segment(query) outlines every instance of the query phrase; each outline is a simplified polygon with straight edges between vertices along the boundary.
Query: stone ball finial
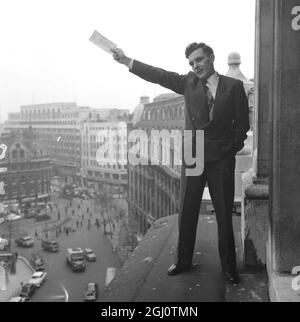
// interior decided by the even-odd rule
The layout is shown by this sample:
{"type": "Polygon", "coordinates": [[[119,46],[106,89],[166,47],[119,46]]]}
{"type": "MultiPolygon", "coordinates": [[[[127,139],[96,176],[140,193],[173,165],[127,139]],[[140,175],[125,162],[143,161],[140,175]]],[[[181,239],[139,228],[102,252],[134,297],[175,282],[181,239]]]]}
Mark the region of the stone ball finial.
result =
{"type": "Polygon", "coordinates": [[[241,58],[240,54],[236,52],[233,52],[229,54],[228,57],[228,65],[239,64],[241,64],[241,58]]]}

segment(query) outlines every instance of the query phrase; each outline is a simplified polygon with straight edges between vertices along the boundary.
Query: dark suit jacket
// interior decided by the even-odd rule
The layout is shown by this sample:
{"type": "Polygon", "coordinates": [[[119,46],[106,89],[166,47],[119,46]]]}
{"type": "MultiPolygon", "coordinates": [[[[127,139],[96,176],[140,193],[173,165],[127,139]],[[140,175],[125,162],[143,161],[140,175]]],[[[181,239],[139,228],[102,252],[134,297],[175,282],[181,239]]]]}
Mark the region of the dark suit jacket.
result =
{"type": "Polygon", "coordinates": [[[195,73],[191,72],[186,75],[181,75],[148,65],[134,59],[132,68],[130,72],[150,82],[158,84],[184,96],[185,98],[185,130],[204,130],[204,158],[205,162],[215,161],[237,153],[244,145],[244,141],[247,137],[247,132],[249,129],[249,110],[248,103],[243,84],[240,80],[220,75],[214,106],[212,121],[203,125],[200,118],[201,112],[205,105],[205,96],[203,87],[201,82],[195,73]]]}

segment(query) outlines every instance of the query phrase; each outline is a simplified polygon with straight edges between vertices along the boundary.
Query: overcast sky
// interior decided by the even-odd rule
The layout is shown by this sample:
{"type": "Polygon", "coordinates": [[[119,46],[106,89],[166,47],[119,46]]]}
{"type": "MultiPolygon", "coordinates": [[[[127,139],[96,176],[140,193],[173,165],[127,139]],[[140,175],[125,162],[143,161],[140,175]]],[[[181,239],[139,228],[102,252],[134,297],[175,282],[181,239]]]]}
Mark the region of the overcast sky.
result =
{"type": "Polygon", "coordinates": [[[79,105],[97,108],[125,108],[132,111],[137,104],[141,95],[155,96],[169,91],[159,86],[148,83],[129,73],[126,67],[113,61],[112,57],[90,42],[89,38],[95,29],[117,44],[123,49],[128,56],[165,69],[185,73],[190,70],[184,55],[186,45],[192,42],[205,42],[213,47],[216,56],[215,67],[219,73],[226,74],[228,70],[227,57],[230,52],[237,51],[243,56],[241,68],[246,77],[250,78],[254,77],[254,50],[255,0],[126,0],[11,0],[0,0],[0,105],[2,122],[6,119],[8,112],[18,112],[21,105],[55,102],[75,102],[79,105]]]}

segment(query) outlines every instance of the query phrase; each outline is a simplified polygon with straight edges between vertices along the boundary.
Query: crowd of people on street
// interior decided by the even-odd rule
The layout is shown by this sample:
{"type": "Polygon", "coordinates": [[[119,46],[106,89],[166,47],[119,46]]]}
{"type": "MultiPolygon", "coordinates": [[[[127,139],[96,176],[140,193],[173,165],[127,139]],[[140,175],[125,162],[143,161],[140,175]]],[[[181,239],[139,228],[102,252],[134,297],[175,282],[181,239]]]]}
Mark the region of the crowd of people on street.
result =
{"type": "MultiPolygon", "coordinates": [[[[55,197],[54,196],[54,201],[48,205],[48,210],[51,217],[56,219],[55,223],[50,225],[46,223],[35,229],[35,238],[39,239],[48,238],[56,239],[62,236],[66,237],[73,233],[82,229],[86,229],[89,231],[94,227],[105,235],[111,239],[118,233],[117,228],[123,225],[124,219],[125,221],[124,211],[114,206],[102,208],[100,204],[96,203],[94,199],[89,200],[85,200],[78,198],[71,200],[55,197]]],[[[116,246],[113,244],[113,251],[116,246]]]]}

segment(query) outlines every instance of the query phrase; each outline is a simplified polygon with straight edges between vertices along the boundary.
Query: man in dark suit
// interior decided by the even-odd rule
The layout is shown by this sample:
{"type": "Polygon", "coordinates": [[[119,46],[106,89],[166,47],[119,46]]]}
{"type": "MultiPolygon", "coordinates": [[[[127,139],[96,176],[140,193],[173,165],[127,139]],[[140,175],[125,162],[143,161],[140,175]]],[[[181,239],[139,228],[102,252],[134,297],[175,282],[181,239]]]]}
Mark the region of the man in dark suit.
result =
{"type": "Polygon", "coordinates": [[[249,129],[248,104],[245,92],[241,81],[218,74],[214,68],[214,51],[204,43],[192,43],[186,49],[185,54],[193,71],[185,75],[181,75],[148,65],[127,57],[122,50],[118,48],[114,50],[114,60],[129,67],[130,72],[150,82],[158,84],[184,96],[185,100],[185,128],[194,132],[198,130],[204,130],[204,169],[202,175],[192,176],[187,176],[185,171],[188,167],[184,161],[182,166],[180,208],[179,217],[179,234],[176,263],[169,268],[168,275],[176,275],[188,270],[192,267],[192,263],[196,234],[199,212],[204,188],[207,183],[216,215],[218,226],[218,240],[220,259],[225,278],[230,284],[237,284],[239,279],[236,269],[236,257],[234,236],[232,222],[232,212],[234,200],[234,182],[235,156],[238,151],[242,149],[249,129]]]}

